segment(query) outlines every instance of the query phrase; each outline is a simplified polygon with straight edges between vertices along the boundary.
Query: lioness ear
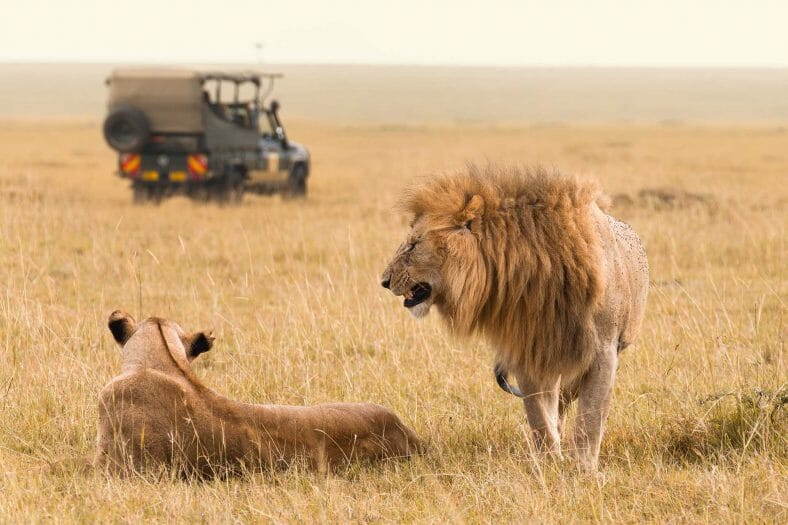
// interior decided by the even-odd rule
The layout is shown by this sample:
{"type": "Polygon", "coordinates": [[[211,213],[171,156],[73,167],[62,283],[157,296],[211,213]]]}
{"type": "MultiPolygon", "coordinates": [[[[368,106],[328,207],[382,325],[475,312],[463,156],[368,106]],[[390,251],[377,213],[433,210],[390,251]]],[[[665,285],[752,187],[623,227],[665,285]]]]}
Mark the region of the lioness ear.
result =
{"type": "Polygon", "coordinates": [[[186,348],[187,356],[190,361],[192,360],[201,354],[210,350],[216,338],[212,335],[212,331],[206,332],[198,332],[187,337],[187,341],[186,348]]]}
{"type": "Polygon", "coordinates": [[[483,215],[485,206],[483,198],[479,195],[475,193],[468,201],[462,211],[459,212],[455,217],[456,224],[459,226],[464,226],[470,228],[470,224],[475,220],[479,218],[483,215]]]}
{"type": "Polygon", "coordinates": [[[109,317],[108,322],[108,326],[116,342],[122,347],[135,331],[136,327],[136,323],[133,317],[129,314],[120,310],[115,310],[109,317]]]}

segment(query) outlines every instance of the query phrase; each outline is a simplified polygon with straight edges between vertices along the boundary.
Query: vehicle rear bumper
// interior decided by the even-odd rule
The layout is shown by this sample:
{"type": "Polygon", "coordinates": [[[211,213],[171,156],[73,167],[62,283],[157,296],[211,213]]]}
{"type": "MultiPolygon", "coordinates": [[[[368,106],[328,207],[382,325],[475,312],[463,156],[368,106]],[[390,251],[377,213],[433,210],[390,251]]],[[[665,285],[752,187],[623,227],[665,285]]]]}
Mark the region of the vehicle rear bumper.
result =
{"type": "Polygon", "coordinates": [[[198,184],[210,181],[216,178],[211,171],[199,177],[194,177],[184,170],[163,171],[153,170],[149,170],[143,171],[136,175],[127,174],[119,170],[115,174],[121,178],[133,181],[136,183],[154,185],[179,185],[198,184]]]}
{"type": "Polygon", "coordinates": [[[180,184],[191,182],[208,180],[214,178],[215,173],[209,168],[206,154],[188,152],[166,153],[155,153],[144,152],[132,154],[122,154],[118,156],[118,163],[117,176],[137,182],[155,184],[159,183],[180,184]]]}

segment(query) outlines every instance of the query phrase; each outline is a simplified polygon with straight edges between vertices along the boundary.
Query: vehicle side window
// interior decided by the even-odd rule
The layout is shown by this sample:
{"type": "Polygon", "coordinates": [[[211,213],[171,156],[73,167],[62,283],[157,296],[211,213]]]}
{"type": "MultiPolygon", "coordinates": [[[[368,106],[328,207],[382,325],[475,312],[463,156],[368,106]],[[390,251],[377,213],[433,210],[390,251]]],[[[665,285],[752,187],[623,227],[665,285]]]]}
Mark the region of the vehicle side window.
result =
{"type": "Polygon", "coordinates": [[[245,103],[241,105],[232,105],[228,106],[229,120],[235,124],[247,128],[251,127],[251,121],[248,107],[245,103]]]}
{"type": "Polygon", "coordinates": [[[247,98],[256,97],[256,93],[241,93],[237,84],[234,86],[219,79],[211,79],[204,85],[203,96],[203,101],[216,116],[237,126],[249,129],[257,129],[258,113],[255,98],[250,102],[247,98]]]}
{"type": "Polygon", "coordinates": [[[227,116],[225,110],[224,105],[213,100],[210,92],[206,90],[207,91],[203,91],[203,101],[215,115],[221,118],[226,120],[227,116]]]}

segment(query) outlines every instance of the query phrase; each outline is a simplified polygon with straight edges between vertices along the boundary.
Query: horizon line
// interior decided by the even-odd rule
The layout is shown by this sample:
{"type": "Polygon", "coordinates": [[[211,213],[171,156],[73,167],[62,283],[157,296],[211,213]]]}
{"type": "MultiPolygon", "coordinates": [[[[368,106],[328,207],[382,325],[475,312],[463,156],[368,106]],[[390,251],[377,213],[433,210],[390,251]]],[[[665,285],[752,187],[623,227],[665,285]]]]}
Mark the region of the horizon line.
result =
{"type": "Polygon", "coordinates": [[[119,60],[115,61],[100,59],[71,60],[55,59],[12,59],[0,57],[0,65],[136,65],[173,66],[217,65],[221,64],[254,67],[284,66],[371,67],[457,68],[480,69],[601,69],[685,70],[788,70],[788,64],[779,65],[775,64],[623,64],[543,63],[525,63],[521,64],[503,63],[450,63],[438,62],[432,63],[341,61],[325,61],[321,62],[301,61],[268,61],[261,63],[253,61],[208,60],[202,61],[172,60],[119,60]]]}

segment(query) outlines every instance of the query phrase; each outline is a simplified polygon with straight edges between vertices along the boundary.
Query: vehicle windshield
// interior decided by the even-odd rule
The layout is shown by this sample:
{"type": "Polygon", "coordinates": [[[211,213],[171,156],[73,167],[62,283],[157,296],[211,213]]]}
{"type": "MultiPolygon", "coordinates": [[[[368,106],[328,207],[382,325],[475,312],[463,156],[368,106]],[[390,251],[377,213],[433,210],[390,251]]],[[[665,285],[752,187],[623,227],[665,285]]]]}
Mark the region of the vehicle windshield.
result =
{"type": "Polygon", "coordinates": [[[265,136],[276,137],[276,124],[269,110],[264,110],[264,114],[259,120],[259,125],[260,133],[265,136]]]}

